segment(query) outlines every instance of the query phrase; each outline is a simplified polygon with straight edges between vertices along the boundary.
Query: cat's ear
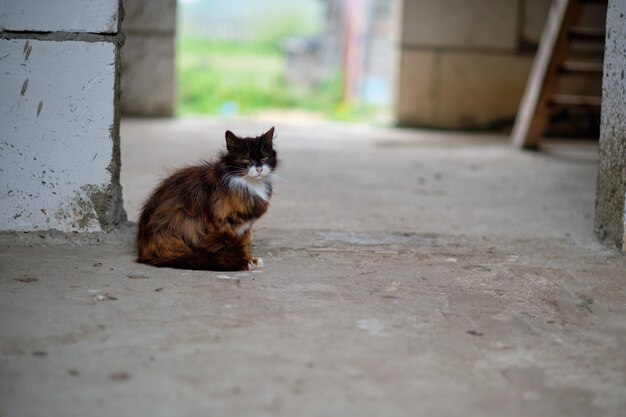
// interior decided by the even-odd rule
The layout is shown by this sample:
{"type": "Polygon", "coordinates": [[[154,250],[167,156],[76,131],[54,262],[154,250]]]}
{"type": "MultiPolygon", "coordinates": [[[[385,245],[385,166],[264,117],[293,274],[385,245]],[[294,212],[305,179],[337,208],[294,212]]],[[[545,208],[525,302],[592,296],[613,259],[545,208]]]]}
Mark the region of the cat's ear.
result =
{"type": "Polygon", "coordinates": [[[270,145],[271,147],[273,139],[274,135],[274,127],[271,127],[263,136],[263,142],[270,145]]]}
{"type": "Polygon", "coordinates": [[[234,133],[229,130],[228,129],[225,133],[225,137],[226,141],[227,149],[229,151],[233,150],[236,147],[240,140],[241,139],[234,134],[234,133]]]}

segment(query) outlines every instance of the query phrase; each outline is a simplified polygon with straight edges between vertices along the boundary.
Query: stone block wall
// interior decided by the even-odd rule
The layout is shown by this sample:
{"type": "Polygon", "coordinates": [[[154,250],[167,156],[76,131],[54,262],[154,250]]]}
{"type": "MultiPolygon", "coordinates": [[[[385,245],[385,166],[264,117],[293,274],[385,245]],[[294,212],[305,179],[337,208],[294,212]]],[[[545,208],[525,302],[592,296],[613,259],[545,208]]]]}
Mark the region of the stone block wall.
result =
{"type": "Polygon", "coordinates": [[[176,0],[124,0],[126,12],[123,25],[123,31],[126,37],[126,41],[121,53],[122,73],[121,83],[122,93],[121,106],[123,115],[153,117],[170,117],[174,115],[175,103],[175,74],[174,67],[176,16],[176,0]]]}
{"type": "Polygon", "coordinates": [[[609,0],[607,16],[607,29],[603,78],[602,112],[596,199],[595,229],[598,236],[601,240],[621,248],[626,253],[626,64],[626,0],[609,0]]]}
{"type": "MultiPolygon", "coordinates": [[[[458,129],[496,127],[513,121],[519,105],[551,2],[547,0],[396,0],[396,15],[399,28],[396,41],[397,67],[393,116],[398,125],[458,129]]],[[[600,88],[599,81],[564,80],[562,91],[577,94],[600,88]]],[[[588,25],[603,25],[602,8],[591,5],[582,13],[588,25]]]]}
{"type": "Polygon", "coordinates": [[[104,0],[97,2],[77,2],[70,0],[57,0],[53,5],[45,0],[5,0],[0,7],[0,127],[0,231],[21,231],[58,230],[64,232],[82,232],[107,231],[117,226],[124,218],[119,180],[120,161],[119,148],[119,114],[117,108],[119,81],[119,61],[121,6],[119,0],[104,0]]]}
{"type": "Polygon", "coordinates": [[[44,0],[4,0],[0,6],[0,29],[4,31],[27,32],[68,32],[117,34],[120,22],[120,6],[118,0],[91,1],[61,0],[48,1],[44,0]]]}

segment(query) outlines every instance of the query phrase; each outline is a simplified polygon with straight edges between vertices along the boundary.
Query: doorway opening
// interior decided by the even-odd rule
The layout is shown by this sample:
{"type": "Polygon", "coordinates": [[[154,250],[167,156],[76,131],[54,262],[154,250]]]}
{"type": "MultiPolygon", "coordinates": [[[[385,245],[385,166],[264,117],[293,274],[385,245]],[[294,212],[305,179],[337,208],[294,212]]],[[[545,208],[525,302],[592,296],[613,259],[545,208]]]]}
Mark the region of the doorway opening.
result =
{"type": "Polygon", "coordinates": [[[214,115],[225,117],[241,116],[255,118],[360,121],[388,122],[390,116],[393,64],[391,33],[391,0],[179,0],[176,42],[176,62],[177,90],[176,115],[183,116],[214,115]]]}

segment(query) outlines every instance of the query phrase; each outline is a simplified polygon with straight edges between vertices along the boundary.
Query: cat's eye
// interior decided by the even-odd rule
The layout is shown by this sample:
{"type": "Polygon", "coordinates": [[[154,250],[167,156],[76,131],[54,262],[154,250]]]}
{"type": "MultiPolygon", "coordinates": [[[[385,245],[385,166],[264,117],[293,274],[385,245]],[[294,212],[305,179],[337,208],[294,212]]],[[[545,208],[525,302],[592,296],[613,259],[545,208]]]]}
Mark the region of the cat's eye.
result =
{"type": "Polygon", "coordinates": [[[248,164],[252,162],[249,158],[243,158],[241,159],[242,163],[248,164]]]}
{"type": "Polygon", "coordinates": [[[266,160],[270,159],[267,157],[265,157],[261,159],[262,164],[263,163],[268,161],[266,160]]]}

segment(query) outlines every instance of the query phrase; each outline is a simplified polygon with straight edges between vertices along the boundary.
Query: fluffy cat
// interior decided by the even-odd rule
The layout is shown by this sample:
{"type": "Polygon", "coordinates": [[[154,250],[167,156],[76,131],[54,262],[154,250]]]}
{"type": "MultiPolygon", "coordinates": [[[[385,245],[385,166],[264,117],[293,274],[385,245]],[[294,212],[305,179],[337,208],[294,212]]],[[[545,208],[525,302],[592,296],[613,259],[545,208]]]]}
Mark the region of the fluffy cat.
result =
{"type": "Polygon", "coordinates": [[[181,169],[161,182],[149,197],[143,207],[138,225],[137,243],[138,261],[160,267],[224,271],[247,270],[262,267],[262,259],[251,256],[250,249],[253,223],[267,211],[272,193],[272,177],[278,163],[277,154],[273,146],[274,127],[259,137],[241,138],[229,131],[225,132],[227,152],[222,152],[217,160],[181,169]]]}

